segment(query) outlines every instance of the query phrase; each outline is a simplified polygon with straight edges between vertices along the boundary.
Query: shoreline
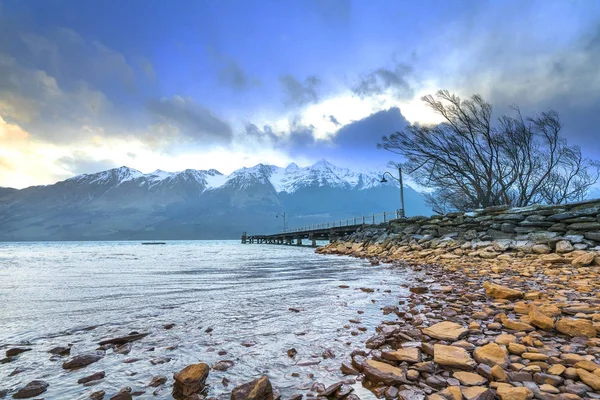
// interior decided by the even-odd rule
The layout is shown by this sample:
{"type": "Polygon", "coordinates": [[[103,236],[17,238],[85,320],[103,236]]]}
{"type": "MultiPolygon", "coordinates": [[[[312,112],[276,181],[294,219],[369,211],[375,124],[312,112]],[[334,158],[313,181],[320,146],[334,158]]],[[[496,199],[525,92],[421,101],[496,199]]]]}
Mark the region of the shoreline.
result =
{"type": "Polygon", "coordinates": [[[481,242],[449,239],[410,240],[404,241],[395,237],[377,241],[390,230],[388,225],[373,235],[356,234],[318,249],[317,253],[342,255],[370,259],[372,264],[391,263],[400,268],[410,268],[425,274],[424,285],[410,288],[411,295],[392,310],[398,317],[394,323],[384,322],[377,328],[378,334],[364,342],[368,352],[356,352],[341,365],[342,371],[357,378],[379,398],[421,400],[427,398],[433,400],[486,400],[496,398],[504,400],[575,400],[585,398],[600,399],[600,339],[596,337],[600,328],[600,253],[596,250],[580,250],[556,239],[553,251],[550,246],[540,247],[544,254],[513,249],[504,241],[481,242]],[[432,290],[434,283],[441,287],[432,290]]]}

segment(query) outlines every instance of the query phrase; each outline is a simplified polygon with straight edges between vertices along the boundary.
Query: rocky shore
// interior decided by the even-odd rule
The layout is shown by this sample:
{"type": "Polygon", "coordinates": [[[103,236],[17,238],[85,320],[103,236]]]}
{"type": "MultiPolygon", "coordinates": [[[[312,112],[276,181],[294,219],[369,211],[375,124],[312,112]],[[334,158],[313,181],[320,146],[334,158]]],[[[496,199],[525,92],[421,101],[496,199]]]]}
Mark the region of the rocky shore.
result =
{"type": "Polygon", "coordinates": [[[369,259],[374,266],[381,262],[394,264],[399,268],[411,268],[422,273],[421,284],[410,287],[411,295],[393,307],[385,307],[384,313],[394,312],[398,319],[381,323],[376,334],[365,342],[366,350],[356,350],[341,366],[341,371],[360,381],[378,397],[387,399],[480,400],[498,398],[505,400],[571,400],[600,398],[600,339],[596,336],[600,328],[600,249],[595,241],[596,233],[588,230],[600,227],[600,212],[597,201],[572,205],[509,210],[505,208],[482,210],[475,213],[394,221],[374,228],[368,228],[318,249],[317,253],[345,255],[369,259]]]}

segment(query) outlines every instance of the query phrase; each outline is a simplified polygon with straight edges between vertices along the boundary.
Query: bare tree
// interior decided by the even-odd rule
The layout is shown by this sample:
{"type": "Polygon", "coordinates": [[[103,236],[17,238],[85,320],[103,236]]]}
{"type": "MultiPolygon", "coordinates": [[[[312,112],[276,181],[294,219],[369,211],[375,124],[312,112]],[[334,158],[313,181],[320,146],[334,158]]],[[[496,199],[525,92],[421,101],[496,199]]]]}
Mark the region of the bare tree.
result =
{"type": "Polygon", "coordinates": [[[600,175],[599,164],[583,157],[579,147],[568,145],[565,139],[560,136],[561,125],[558,114],[553,110],[534,117],[523,117],[519,109],[514,107],[515,116],[501,116],[496,127],[492,125],[492,106],[476,94],[468,100],[463,100],[445,90],[421,98],[426,104],[445,119],[442,123],[433,126],[411,125],[404,130],[384,137],[379,147],[401,155],[407,160],[406,168],[412,171],[411,175],[416,182],[434,190],[425,196],[435,212],[443,213],[452,210],[467,210],[496,205],[524,206],[537,203],[555,204],[583,199],[592,185],[597,181],[600,175]]]}

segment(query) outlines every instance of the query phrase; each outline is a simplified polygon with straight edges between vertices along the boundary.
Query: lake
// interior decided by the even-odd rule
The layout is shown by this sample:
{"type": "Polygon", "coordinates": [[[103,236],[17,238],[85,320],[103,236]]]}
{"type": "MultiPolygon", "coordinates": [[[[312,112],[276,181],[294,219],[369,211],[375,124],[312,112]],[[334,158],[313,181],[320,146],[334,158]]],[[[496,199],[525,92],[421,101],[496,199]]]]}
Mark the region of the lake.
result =
{"type": "MultiPolygon", "coordinates": [[[[236,241],[173,241],[164,245],[144,246],[139,242],[90,242],[0,243],[0,345],[3,352],[14,345],[33,348],[14,361],[0,365],[0,390],[20,387],[34,379],[42,379],[51,384],[43,398],[87,398],[93,391],[106,390],[107,398],[125,386],[147,391],[141,398],[171,398],[172,374],[192,363],[203,361],[211,365],[221,360],[232,360],[234,365],[226,372],[211,371],[208,379],[210,395],[226,395],[235,386],[266,373],[285,398],[297,393],[305,393],[313,382],[333,383],[343,378],[338,367],[353,349],[360,348],[381,321],[395,316],[382,316],[381,307],[396,304],[399,298],[408,294],[401,285],[410,282],[412,272],[385,266],[372,267],[367,261],[346,257],[316,255],[313,248],[269,245],[243,245],[236,241]],[[109,349],[101,360],[81,370],[69,372],[62,369],[62,360],[47,353],[50,348],[72,344],[71,356],[96,351],[99,340],[128,334],[133,331],[150,333],[144,339],[134,342],[129,354],[118,354],[109,349]],[[107,376],[96,385],[87,388],[77,383],[77,379],[104,370],[107,376]],[[170,379],[162,388],[147,388],[152,376],[164,375],[170,379]],[[297,349],[295,358],[288,357],[287,349],[297,349]],[[365,293],[359,288],[373,288],[373,293],[365,293]],[[10,377],[17,367],[23,371],[10,377]],[[164,329],[166,324],[174,324],[172,329],[164,329]]],[[[360,398],[372,397],[369,392],[355,385],[360,398]]]]}

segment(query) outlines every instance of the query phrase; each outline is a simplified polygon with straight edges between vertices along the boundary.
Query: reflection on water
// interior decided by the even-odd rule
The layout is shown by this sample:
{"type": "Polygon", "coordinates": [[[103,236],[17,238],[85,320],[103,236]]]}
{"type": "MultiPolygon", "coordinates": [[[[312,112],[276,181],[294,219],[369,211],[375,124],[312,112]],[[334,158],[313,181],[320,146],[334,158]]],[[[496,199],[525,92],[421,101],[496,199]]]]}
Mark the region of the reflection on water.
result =
{"type": "MultiPolygon", "coordinates": [[[[234,366],[226,372],[211,371],[208,381],[212,395],[228,393],[232,387],[265,373],[285,397],[306,390],[313,380],[331,384],[340,379],[339,360],[364,342],[383,318],[380,309],[384,305],[393,304],[403,291],[399,286],[408,279],[410,272],[370,266],[365,261],[344,257],[315,255],[313,249],[264,245],[243,245],[230,241],[179,241],[160,246],[143,246],[136,242],[0,244],[0,359],[7,347],[26,344],[34,349],[12,362],[0,365],[0,390],[19,387],[34,379],[43,379],[50,384],[44,398],[85,398],[94,391],[105,390],[108,396],[125,386],[147,391],[142,397],[171,399],[172,374],[191,363],[205,361],[211,365],[220,360],[234,360],[234,366]],[[47,350],[55,346],[73,344],[72,355],[95,351],[101,339],[127,334],[132,331],[151,333],[132,345],[131,353],[124,355],[108,351],[102,360],[79,371],[67,372],[62,369],[60,360],[51,360],[47,350]],[[104,370],[107,377],[97,385],[88,388],[78,384],[77,379],[104,370]],[[168,376],[169,382],[153,396],[154,389],[146,386],[156,375],[168,376]],[[325,349],[332,349],[338,359],[324,359],[321,355],[325,349]],[[292,360],[285,352],[293,346],[299,354],[292,360]],[[375,288],[375,293],[363,293],[359,287],[375,288]],[[321,361],[317,365],[297,366],[307,361],[321,361]],[[162,327],[170,322],[176,325],[169,331],[162,327]],[[355,329],[359,326],[369,328],[365,334],[355,329]],[[221,383],[224,377],[231,381],[227,388],[221,383]],[[349,323],[348,319],[360,319],[360,325],[349,323]],[[9,376],[17,368],[24,369],[21,373],[9,376]],[[341,289],[338,285],[349,285],[350,289],[341,289]]],[[[359,396],[367,398],[367,393],[360,391],[359,396]]]]}

